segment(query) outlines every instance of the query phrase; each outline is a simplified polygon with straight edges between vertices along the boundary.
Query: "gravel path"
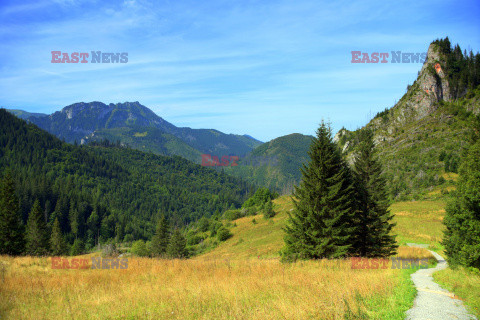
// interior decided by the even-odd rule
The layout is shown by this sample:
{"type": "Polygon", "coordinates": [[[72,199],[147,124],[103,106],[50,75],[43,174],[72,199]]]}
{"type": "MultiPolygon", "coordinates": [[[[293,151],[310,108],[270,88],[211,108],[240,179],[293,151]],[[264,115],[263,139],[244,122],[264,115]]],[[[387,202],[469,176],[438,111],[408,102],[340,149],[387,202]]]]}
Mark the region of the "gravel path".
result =
{"type": "MultiPolygon", "coordinates": [[[[429,250],[439,262],[435,268],[421,269],[411,275],[413,281],[418,292],[412,308],[407,311],[407,320],[441,320],[439,319],[452,320],[456,319],[465,320],[478,319],[468,313],[462,302],[452,293],[444,289],[439,285],[433,281],[432,274],[447,267],[447,262],[438,254],[429,250]]],[[[429,245],[424,245],[409,243],[409,246],[424,248],[426,249],[429,245]]]]}

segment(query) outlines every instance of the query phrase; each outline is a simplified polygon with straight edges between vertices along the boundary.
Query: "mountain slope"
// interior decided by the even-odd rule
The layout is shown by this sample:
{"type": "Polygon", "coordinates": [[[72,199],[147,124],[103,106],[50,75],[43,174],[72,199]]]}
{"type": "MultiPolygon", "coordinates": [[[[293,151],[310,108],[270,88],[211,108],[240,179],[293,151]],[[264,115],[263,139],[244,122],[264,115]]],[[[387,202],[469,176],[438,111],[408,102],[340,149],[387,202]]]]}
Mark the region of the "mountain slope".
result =
{"type": "Polygon", "coordinates": [[[234,155],[243,156],[262,143],[250,137],[223,133],[219,131],[210,129],[201,129],[181,128],[177,127],[158,116],[151,110],[137,102],[127,102],[107,105],[101,102],[94,102],[86,103],[80,102],[68,106],[46,117],[40,117],[19,111],[12,112],[35,124],[69,143],[95,141],[107,138],[113,141],[118,140],[140,150],[148,150],[160,155],[178,155],[200,164],[202,152],[217,155],[234,155]]]}
{"type": "MultiPolygon", "coordinates": [[[[422,67],[417,79],[395,106],[377,114],[365,127],[372,129],[375,134],[375,140],[384,169],[391,197],[398,200],[412,198],[421,198],[436,187],[446,189],[450,183],[451,176],[445,174],[449,172],[456,172],[462,147],[468,139],[470,123],[475,115],[480,112],[480,54],[463,54],[458,46],[451,48],[448,38],[444,40],[435,40],[428,48],[427,59],[422,67]]],[[[335,139],[351,161],[355,154],[359,131],[350,131],[343,129],[336,134],[335,139]]]]}
{"type": "Polygon", "coordinates": [[[260,186],[265,186],[273,190],[277,190],[283,194],[290,193],[293,189],[293,185],[298,184],[301,178],[301,170],[302,164],[307,162],[309,158],[307,153],[309,149],[312,137],[296,133],[274,139],[261,145],[255,149],[245,157],[240,159],[238,166],[228,167],[224,170],[231,175],[245,179],[260,186]]]}
{"type": "Polygon", "coordinates": [[[84,139],[90,142],[100,142],[104,140],[108,140],[114,142],[119,141],[123,145],[146,152],[150,152],[161,155],[177,155],[194,162],[198,162],[198,159],[201,159],[201,152],[187,144],[180,139],[157,128],[151,127],[145,127],[130,126],[126,127],[120,127],[97,130],[84,139]]]}
{"type": "Polygon", "coordinates": [[[25,120],[29,118],[34,118],[32,117],[39,118],[45,117],[49,116],[47,114],[39,113],[32,113],[21,110],[15,109],[9,109],[8,111],[18,117],[25,120]]]}
{"type": "Polygon", "coordinates": [[[90,245],[117,237],[119,240],[148,239],[152,236],[155,224],[160,215],[166,215],[176,225],[180,227],[204,216],[210,216],[216,211],[223,211],[232,207],[239,207],[245,200],[251,189],[250,185],[241,180],[198,165],[179,157],[166,157],[114,146],[76,146],[65,143],[34,125],[17,118],[0,108],[0,175],[8,167],[16,181],[17,191],[20,202],[22,217],[25,222],[34,200],[39,199],[47,220],[52,223],[56,217],[61,222],[62,231],[71,243],[75,238],[83,240],[90,245]]]}

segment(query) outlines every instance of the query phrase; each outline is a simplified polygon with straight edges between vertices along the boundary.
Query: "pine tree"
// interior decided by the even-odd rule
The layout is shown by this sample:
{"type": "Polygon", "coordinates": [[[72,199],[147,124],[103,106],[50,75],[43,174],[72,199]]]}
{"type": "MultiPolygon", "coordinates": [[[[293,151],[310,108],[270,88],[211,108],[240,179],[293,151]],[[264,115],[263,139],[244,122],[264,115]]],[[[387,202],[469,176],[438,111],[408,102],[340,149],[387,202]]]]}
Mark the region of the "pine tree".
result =
{"type": "Polygon", "coordinates": [[[275,213],[273,209],[273,204],[271,200],[268,200],[268,201],[265,206],[264,211],[264,216],[266,219],[271,218],[275,216],[275,213]]]}
{"type": "Polygon", "coordinates": [[[29,214],[26,231],[26,253],[30,255],[36,255],[38,256],[47,254],[49,250],[47,229],[43,214],[41,209],[39,200],[36,199],[29,214]]]}
{"type": "Polygon", "coordinates": [[[101,221],[98,212],[98,207],[96,206],[95,205],[94,209],[87,220],[87,224],[90,232],[89,231],[91,238],[92,236],[94,241],[93,241],[95,246],[98,243],[99,239],[99,234],[101,221]]]}
{"type": "Polygon", "coordinates": [[[123,234],[123,228],[121,224],[120,223],[116,223],[115,230],[115,242],[118,243],[122,242],[123,240],[124,235],[123,234]]]}
{"type": "Polygon", "coordinates": [[[70,255],[74,256],[83,254],[85,252],[85,248],[84,243],[81,239],[75,239],[73,244],[70,249],[70,255]]]}
{"type": "Polygon", "coordinates": [[[76,207],[76,205],[74,201],[72,200],[70,204],[69,217],[69,219],[71,230],[76,239],[78,237],[79,229],[79,213],[76,207]]]}
{"type": "Polygon", "coordinates": [[[7,172],[4,177],[0,189],[0,254],[14,255],[18,255],[22,253],[24,249],[24,240],[23,227],[21,220],[18,199],[15,194],[15,185],[13,180],[11,174],[7,172]]]}
{"type": "Polygon", "coordinates": [[[158,221],[155,234],[152,238],[152,244],[151,242],[152,252],[152,256],[161,256],[165,254],[167,250],[167,247],[169,243],[170,234],[169,233],[169,227],[168,220],[163,215],[159,221],[158,221]]]}
{"type": "Polygon", "coordinates": [[[53,255],[57,256],[66,254],[67,250],[66,242],[65,241],[61,232],[60,225],[58,218],[56,218],[53,224],[52,231],[50,239],[50,247],[52,255],[53,255]]]}
{"type": "Polygon", "coordinates": [[[167,248],[167,255],[171,258],[187,258],[186,241],[185,237],[183,235],[179,229],[175,229],[173,233],[167,248]]]}
{"type": "Polygon", "coordinates": [[[443,243],[447,257],[448,262],[452,265],[461,265],[480,269],[480,140],[476,140],[469,148],[464,157],[460,169],[457,187],[456,196],[447,206],[444,222],[446,228],[443,243]]]}
{"type": "Polygon", "coordinates": [[[355,207],[351,172],[342,157],[338,148],[332,139],[331,128],[323,120],[309,149],[310,162],[301,169],[303,177],[299,187],[295,187],[293,201],[295,210],[289,214],[289,219],[285,231],[285,247],[282,253],[284,261],[297,258],[304,259],[335,258],[347,255],[351,246],[350,239],[355,230],[351,223],[355,213],[355,207]]]}
{"type": "Polygon", "coordinates": [[[373,132],[369,129],[360,130],[360,139],[359,148],[354,161],[355,185],[358,209],[354,223],[357,227],[357,231],[354,236],[351,254],[367,257],[386,257],[395,254],[397,246],[395,236],[390,233],[395,224],[390,221],[394,218],[388,208],[389,206],[387,194],[385,188],[386,183],[382,176],[382,168],[375,155],[375,146],[373,140],[373,132]]]}

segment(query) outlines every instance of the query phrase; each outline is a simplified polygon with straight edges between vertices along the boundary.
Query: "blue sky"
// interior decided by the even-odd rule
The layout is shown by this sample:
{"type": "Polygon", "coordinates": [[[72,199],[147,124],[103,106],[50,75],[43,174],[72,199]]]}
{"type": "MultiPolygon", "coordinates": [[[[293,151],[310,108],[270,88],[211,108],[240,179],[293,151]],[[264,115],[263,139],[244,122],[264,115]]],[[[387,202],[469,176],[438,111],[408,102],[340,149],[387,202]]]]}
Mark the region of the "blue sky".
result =
{"type": "Polygon", "coordinates": [[[415,80],[422,64],[351,64],[351,51],[374,52],[426,52],[430,41],[448,35],[452,43],[459,43],[462,49],[480,51],[480,1],[254,1],[88,1],[62,0],[10,1],[0,0],[0,106],[35,112],[51,113],[75,102],[101,101],[107,103],[138,101],[175,125],[197,128],[214,128],[227,133],[249,134],[263,141],[295,132],[313,135],[322,118],[330,121],[335,132],[344,126],[350,130],[362,126],[377,112],[393,105],[405,92],[407,85],[415,80]],[[128,52],[128,64],[51,64],[51,51],[74,52],[128,52]]]}

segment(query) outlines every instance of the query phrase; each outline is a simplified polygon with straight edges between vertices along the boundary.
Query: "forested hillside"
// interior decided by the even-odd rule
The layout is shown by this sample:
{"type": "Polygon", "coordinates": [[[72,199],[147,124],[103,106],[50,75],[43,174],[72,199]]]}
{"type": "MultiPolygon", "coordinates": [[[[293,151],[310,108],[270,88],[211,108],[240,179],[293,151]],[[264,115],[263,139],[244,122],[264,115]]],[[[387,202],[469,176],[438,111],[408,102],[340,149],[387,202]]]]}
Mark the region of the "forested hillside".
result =
{"type": "Polygon", "coordinates": [[[152,236],[157,219],[162,215],[167,216],[174,226],[181,227],[204,216],[208,217],[214,213],[240,206],[247,198],[252,187],[243,181],[190,162],[180,157],[169,157],[150,154],[106,143],[94,147],[69,145],[35,126],[17,118],[0,108],[0,171],[3,175],[8,168],[14,178],[16,194],[19,199],[21,216],[24,225],[35,200],[39,200],[41,210],[50,229],[56,217],[59,220],[62,232],[70,243],[75,239],[80,240],[89,248],[97,243],[115,239],[119,240],[148,239],[152,236]]]}
{"type": "Polygon", "coordinates": [[[231,175],[245,179],[250,182],[275,190],[283,194],[290,194],[293,190],[293,186],[300,182],[302,164],[308,160],[308,151],[311,143],[312,137],[296,133],[274,139],[261,145],[256,148],[245,157],[240,159],[239,166],[227,167],[225,172],[231,175]]]}

